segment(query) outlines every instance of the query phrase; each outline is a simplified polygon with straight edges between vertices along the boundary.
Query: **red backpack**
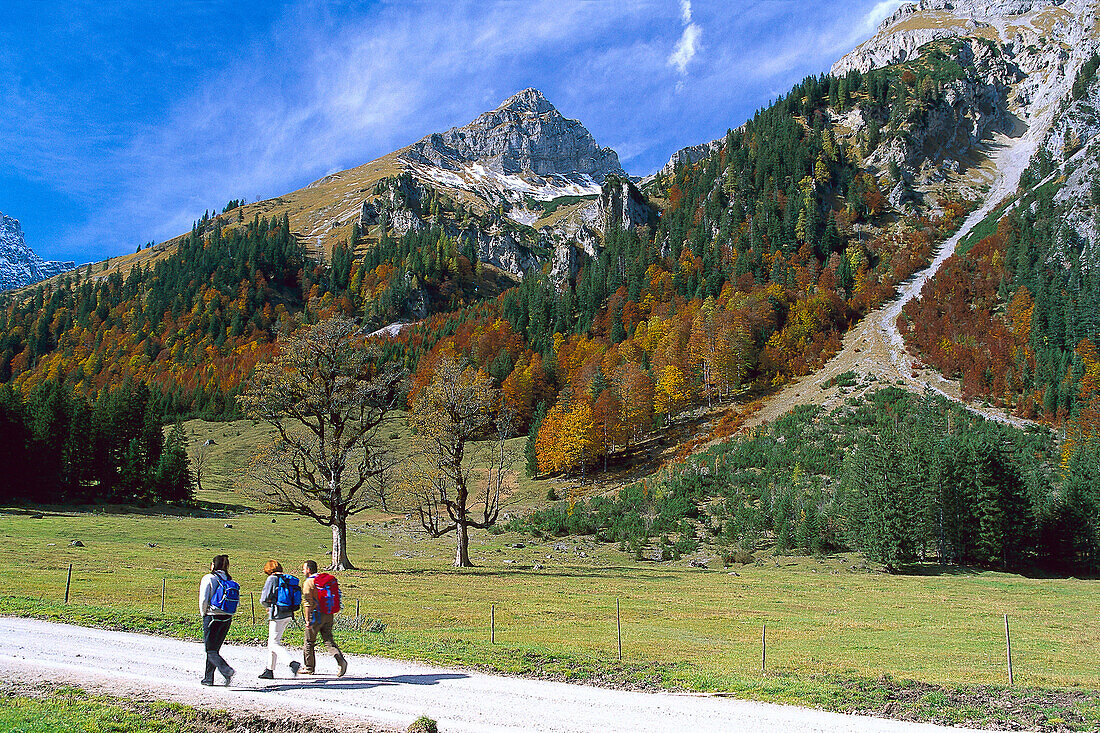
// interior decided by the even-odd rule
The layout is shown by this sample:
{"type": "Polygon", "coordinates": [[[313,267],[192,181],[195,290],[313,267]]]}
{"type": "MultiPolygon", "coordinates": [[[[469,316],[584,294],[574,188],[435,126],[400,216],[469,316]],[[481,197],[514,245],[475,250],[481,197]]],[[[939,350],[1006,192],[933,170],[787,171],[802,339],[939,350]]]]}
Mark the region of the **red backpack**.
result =
{"type": "Polygon", "coordinates": [[[318,598],[318,612],[331,615],[340,612],[340,591],[336,576],[322,572],[313,577],[318,598]]]}

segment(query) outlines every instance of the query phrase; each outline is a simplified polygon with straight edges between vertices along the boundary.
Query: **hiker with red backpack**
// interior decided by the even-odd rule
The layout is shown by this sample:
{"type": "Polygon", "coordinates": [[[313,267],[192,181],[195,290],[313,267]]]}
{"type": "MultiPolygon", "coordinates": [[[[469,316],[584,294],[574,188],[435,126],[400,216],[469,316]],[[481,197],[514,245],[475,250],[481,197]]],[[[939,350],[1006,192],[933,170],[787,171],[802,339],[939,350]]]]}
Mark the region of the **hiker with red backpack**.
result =
{"type": "Polygon", "coordinates": [[[223,675],[226,687],[230,685],[235,671],[220,655],[220,649],[227,635],[233,616],[239,604],[239,585],[229,576],[229,555],[218,555],[213,558],[210,573],[204,576],[200,582],[199,597],[199,607],[202,618],[204,647],[206,654],[205,674],[201,681],[203,685],[212,686],[214,682],[214,671],[218,671],[223,675]]]}
{"type": "MultiPolygon", "coordinates": [[[[268,577],[261,593],[261,604],[269,610],[268,648],[270,656],[269,664],[259,676],[260,679],[275,680],[274,673],[279,656],[288,660],[292,655],[281,642],[286,628],[302,604],[302,591],[297,577],[284,573],[280,562],[270,559],[263,568],[268,577]]],[[[292,674],[296,676],[301,665],[297,660],[290,660],[289,665],[292,674]]]]}
{"type": "Polygon", "coordinates": [[[310,560],[304,563],[303,569],[306,579],[302,586],[302,608],[306,624],[304,636],[304,649],[302,674],[315,674],[315,647],[317,636],[321,637],[327,650],[333,654],[339,667],[338,676],[343,676],[347,669],[346,659],[336,644],[333,637],[334,615],[340,611],[340,592],[337,579],[329,573],[318,573],[317,562],[310,560]]]}

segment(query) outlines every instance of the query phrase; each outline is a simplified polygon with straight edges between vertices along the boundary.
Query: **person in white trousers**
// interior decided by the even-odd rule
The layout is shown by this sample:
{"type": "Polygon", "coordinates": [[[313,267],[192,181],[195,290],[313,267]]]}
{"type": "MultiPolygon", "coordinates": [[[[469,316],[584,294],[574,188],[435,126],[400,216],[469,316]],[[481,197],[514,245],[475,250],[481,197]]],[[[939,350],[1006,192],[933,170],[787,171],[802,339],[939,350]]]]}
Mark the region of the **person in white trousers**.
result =
{"type": "Polygon", "coordinates": [[[291,653],[282,643],[283,635],[294,614],[293,610],[276,605],[280,579],[284,569],[278,561],[269,560],[263,568],[268,577],[261,593],[261,603],[268,609],[269,615],[268,649],[270,655],[269,664],[259,676],[260,679],[274,679],[274,673],[279,657],[289,661],[290,671],[296,676],[301,665],[297,660],[291,659],[291,653]]]}

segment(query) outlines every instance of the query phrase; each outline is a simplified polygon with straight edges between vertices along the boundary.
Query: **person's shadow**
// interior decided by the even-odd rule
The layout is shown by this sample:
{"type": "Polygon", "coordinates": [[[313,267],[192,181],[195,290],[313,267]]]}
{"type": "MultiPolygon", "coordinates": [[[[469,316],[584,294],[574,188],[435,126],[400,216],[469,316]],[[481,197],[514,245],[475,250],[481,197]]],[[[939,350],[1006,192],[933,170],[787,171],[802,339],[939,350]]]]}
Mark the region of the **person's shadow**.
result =
{"type": "Polygon", "coordinates": [[[305,677],[294,680],[279,681],[275,684],[249,688],[231,688],[251,692],[273,692],[322,688],[326,690],[359,690],[392,685],[409,685],[428,686],[438,684],[442,681],[468,678],[469,675],[461,673],[443,673],[439,674],[403,675],[388,677],[305,677]]]}

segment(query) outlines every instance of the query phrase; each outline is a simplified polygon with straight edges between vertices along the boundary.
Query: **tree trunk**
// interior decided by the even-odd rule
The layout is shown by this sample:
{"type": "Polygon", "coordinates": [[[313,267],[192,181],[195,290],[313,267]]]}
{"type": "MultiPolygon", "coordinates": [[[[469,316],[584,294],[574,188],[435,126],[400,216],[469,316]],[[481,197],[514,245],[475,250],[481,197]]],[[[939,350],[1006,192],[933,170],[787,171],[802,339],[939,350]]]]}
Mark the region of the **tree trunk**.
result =
{"type": "Polygon", "coordinates": [[[454,567],[474,567],[469,557],[468,548],[469,542],[468,527],[465,523],[460,521],[457,525],[456,533],[457,541],[456,553],[454,567]]]}
{"type": "Polygon", "coordinates": [[[346,519],[342,518],[337,518],[331,526],[332,530],[332,563],[328,569],[332,571],[339,571],[355,569],[347,556],[347,536],[346,519]]]}

